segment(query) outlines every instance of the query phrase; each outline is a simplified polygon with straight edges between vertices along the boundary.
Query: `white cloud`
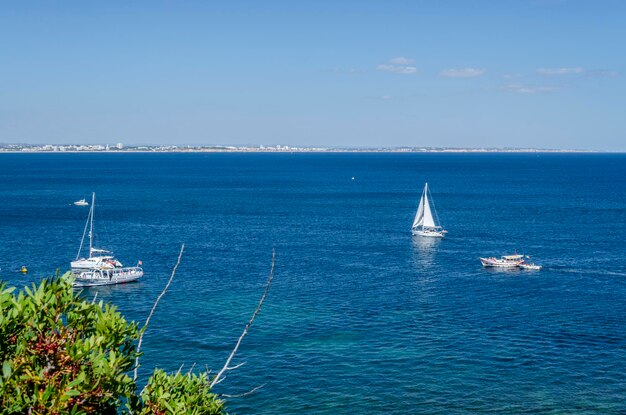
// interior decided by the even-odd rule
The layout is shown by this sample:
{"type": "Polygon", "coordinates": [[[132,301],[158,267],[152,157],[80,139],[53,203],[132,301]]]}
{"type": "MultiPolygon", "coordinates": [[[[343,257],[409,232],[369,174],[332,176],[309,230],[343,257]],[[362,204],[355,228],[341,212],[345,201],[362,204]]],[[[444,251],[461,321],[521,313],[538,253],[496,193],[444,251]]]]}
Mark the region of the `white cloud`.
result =
{"type": "Polygon", "coordinates": [[[469,78],[481,76],[486,72],[485,69],[471,68],[467,68],[455,69],[447,69],[440,72],[440,75],[446,77],[469,78]]]}
{"type": "Polygon", "coordinates": [[[548,76],[556,75],[579,74],[584,72],[584,69],[581,67],[572,67],[570,68],[539,68],[536,72],[543,75],[550,75],[548,76]]]}
{"type": "Polygon", "coordinates": [[[411,59],[401,57],[390,59],[389,63],[383,64],[379,64],[376,68],[380,71],[402,74],[413,74],[417,73],[417,67],[409,65],[414,61],[411,59]]]}
{"type": "Polygon", "coordinates": [[[390,60],[390,63],[396,65],[408,65],[412,64],[414,60],[412,59],[407,58],[403,57],[398,57],[390,60]]]}
{"type": "Polygon", "coordinates": [[[544,93],[551,92],[555,90],[555,88],[550,86],[529,86],[518,84],[509,84],[502,87],[503,90],[523,94],[529,94],[544,93]]]}

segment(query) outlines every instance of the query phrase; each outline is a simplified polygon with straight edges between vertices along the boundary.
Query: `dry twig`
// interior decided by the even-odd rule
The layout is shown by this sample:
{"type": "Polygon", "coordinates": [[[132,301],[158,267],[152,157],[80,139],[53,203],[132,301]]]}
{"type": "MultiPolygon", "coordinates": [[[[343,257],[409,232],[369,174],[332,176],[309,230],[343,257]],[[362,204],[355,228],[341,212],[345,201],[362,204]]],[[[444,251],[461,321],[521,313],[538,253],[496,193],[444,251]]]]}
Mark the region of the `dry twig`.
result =
{"type": "MultiPolygon", "coordinates": [[[[241,364],[234,367],[229,366],[232,359],[235,355],[242,341],[260,310],[268,291],[273,278],[275,258],[275,251],[272,249],[272,257],[270,273],[265,289],[257,307],[256,308],[251,318],[245,327],[234,348],[228,357],[225,364],[212,381],[210,385],[210,388],[221,382],[220,377],[221,379],[225,371],[234,369],[242,365],[241,364]]],[[[260,386],[250,392],[250,393],[259,388],[260,386]]]]}
{"type": "Polygon", "coordinates": [[[249,395],[260,389],[266,385],[264,384],[262,385],[260,385],[247,392],[241,394],[233,395],[222,394],[218,395],[221,397],[230,398],[237,398],[249,395]]]}

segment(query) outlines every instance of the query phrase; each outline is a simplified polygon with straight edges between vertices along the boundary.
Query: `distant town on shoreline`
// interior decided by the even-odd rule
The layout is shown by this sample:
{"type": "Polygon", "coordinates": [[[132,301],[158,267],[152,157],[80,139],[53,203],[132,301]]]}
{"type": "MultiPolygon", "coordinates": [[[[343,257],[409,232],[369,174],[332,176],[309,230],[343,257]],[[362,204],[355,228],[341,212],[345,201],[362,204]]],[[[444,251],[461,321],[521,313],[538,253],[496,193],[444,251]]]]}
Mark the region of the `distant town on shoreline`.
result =
{"type": "Polygon", "coordinates": [[[242,145],[238,146],[222,145],[135,145],[127,146],[122,143],[117,143],[113,145],[105,144],[69,144],[65,145],[51,144],[18,144],[0,143],[0,153],[43,153],[66,152],[108,152],[112,153],[119,152],[330,152],[364,152],[383,152],[406,153],[434,152],[439,153],[447,152],[452,153],[493,153],[504,152],[508,153],[541,152],[568,153],[590,153],[599,151],[580,149],[558,149],[518,148],[507,147],[499,148],[467,148],[445,147],[354,147],[304,147],[284,145],[273,145],[269,146],[259,145],[242,145]]]}

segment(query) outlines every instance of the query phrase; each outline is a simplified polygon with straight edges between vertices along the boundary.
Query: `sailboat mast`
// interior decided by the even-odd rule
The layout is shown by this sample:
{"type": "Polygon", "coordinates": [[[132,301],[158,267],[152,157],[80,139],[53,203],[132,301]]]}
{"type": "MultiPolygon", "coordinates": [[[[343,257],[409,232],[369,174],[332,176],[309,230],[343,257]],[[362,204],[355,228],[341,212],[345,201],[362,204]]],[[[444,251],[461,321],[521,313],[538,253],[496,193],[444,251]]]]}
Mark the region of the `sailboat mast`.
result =
{"type": "Polygon", "coordinates": [[[93,222],[95,207],[95,192],[93,192],[92,195],[91,213],[90,218],[89,242],[89,257],[93,256],[92,255],[93,235],[93,222]]]}
{"type": "MultiPolygon", "coordinates": [[[[426,181],[425,184],[422,197],[424,201],[424,204],[428,203],[428,184],[426,181]]],[[[422,223],[422,232],[424,229],[424,223],[422,223]]]]}

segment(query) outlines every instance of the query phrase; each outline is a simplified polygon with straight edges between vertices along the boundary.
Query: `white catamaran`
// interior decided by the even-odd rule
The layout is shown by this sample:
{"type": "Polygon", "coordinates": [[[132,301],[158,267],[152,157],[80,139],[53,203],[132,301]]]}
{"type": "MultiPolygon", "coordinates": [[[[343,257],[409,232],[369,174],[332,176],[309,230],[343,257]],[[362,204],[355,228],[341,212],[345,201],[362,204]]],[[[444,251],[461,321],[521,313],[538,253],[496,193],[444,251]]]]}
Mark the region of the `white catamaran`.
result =
{"type": "MultiPolygon", "coordinates": [[[[430,192],[428,188],[428,184],[426,183],[421,197],[416,215],[412,227],[412,234],[422,236],[443,238],[447,232],[440,225],[436,225],[430,206],[429,197],[430,192]]],[[[437,221],[440,222],[433,202],[433,207],[437,221]]]]}
{"type": "MultiPolygon", "coordinates": [[[[133,281],[143,276],[143,271],[140,266],[132,267],[124,267],[112,254],[112,252],[102,249],[95,248],[93,245],[93,223],[95,207],[95,193],[92,193],[92,202],[76,259],[71,262],[71,270],[75,278],[74,285],[80,286],[110,285],[133,281]],[[89,238],[89,258],[83,258],[80,257],[87,230],[89,238]]],[[[142,264],[140,260],[138,264],[142,264]]]]}

